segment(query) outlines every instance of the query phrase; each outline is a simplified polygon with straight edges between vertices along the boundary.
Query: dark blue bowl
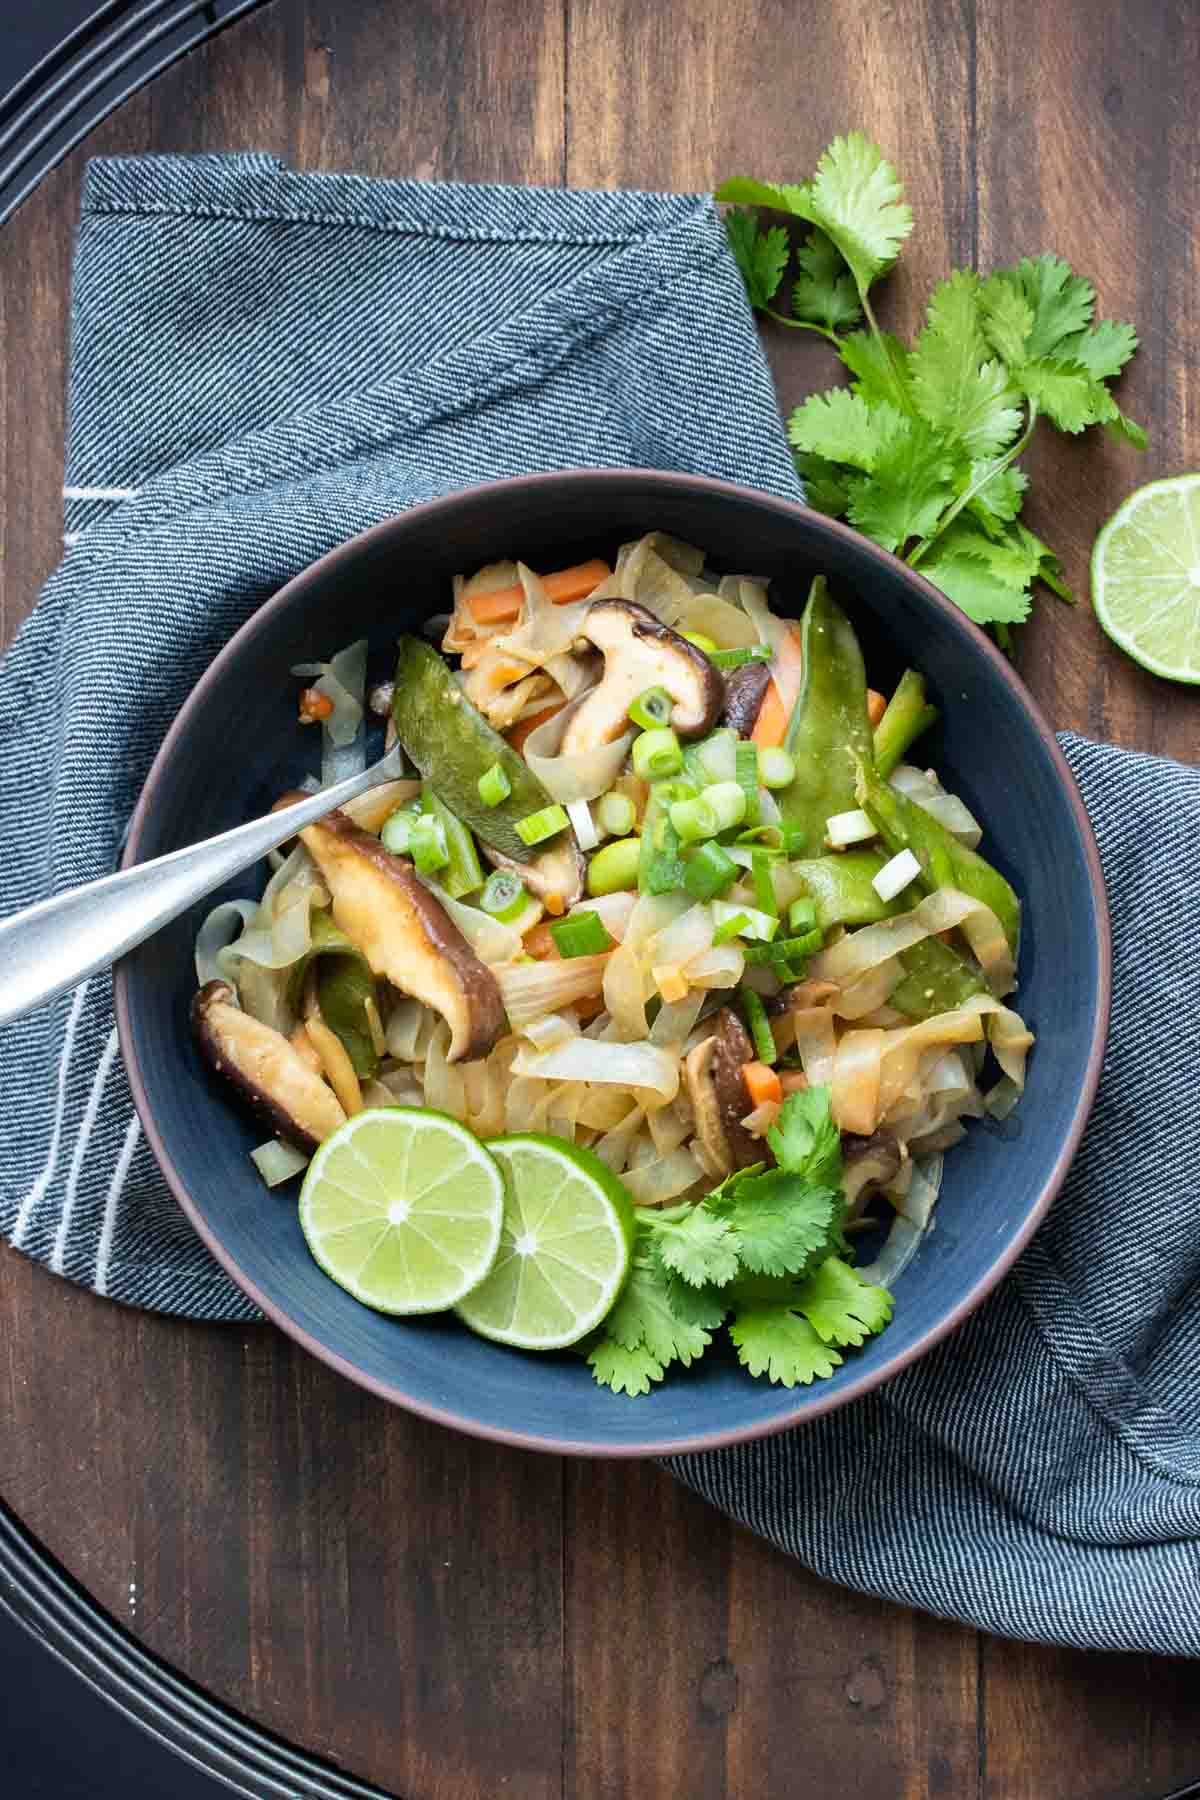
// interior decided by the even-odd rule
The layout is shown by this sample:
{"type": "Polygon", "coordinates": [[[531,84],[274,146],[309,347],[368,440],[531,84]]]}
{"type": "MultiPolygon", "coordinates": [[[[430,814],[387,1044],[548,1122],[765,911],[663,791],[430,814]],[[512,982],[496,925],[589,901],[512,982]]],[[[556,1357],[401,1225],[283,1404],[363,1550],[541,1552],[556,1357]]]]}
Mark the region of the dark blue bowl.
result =
{"type": "Polygon", "coordinates": [[[598,1388],[579,1357],[521,1355],[475,1337],[451,1320],[401,1322],[364,1309],[326,1277],[308,1255],[297,1221],[294,1187],[266,1194],[246,1155],[258,1138],[198,1065],[187,1027],[197,909],[125,960],[116,981],[120,1040],[141,1119],[168,1181],[195,1227],[244,1291],[287,1333],[355,1381],[421,1414],[466,1431],[530,1447],[583,1454],[644,1455],[709,1448],[781,1429],[852,1399],[907,1365],[958,1324],[998,1281],[1045,1214],[1075,1151],[1098,1080],[1111,993],[1108,916],[1095,842],[1064,758],[1025,689],[986,637],[916,573],[851,530],[801,507],[715,481],[646,471],[580,471],[521,478],[459,493],[386,522],[326,556],[262,607],[222,652],[181,711],[153,766],[132,824],[126,861],[146,860],[262,813],[311,761],[312,742],[296,729],[293,662],[324,656],[364,633],[383,655],[399,633],[446,607],[451,575],[508,555],[553,568],[658,528],[706,548],[715,567],[772,576],[783,607],[800,608],[813,573],[827,572],[856,618],[875,685],[885,687],[907,662],[923,670],[943,714],[927,755],[985,824],[985,848],[1022,894],[1025,920],[1018,1005],[1037,1034],[1026,1099],[1005,1125],[976,1125],[948,1157],[935,1228],[898,1282],[894,1322],[824,1382],[790,1391],[755,1380],[717,1354],[635,1401],[598,1388]]]}

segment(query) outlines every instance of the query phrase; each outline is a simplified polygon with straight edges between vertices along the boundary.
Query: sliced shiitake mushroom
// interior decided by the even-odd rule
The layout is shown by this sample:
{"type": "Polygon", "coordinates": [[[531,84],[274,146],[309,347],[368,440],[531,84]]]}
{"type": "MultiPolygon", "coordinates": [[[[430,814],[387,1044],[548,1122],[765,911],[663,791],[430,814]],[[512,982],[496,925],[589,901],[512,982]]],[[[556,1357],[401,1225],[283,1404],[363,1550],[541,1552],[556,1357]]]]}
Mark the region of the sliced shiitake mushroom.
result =
{"type": "Polygon", "coordinates": [[[684,1064],[684,1079],[696,1122],[696,1133],[708,1162],[723,1175],[769,1158],[765,1144],[751,1135],[741,1122],[752,1108],[741,1069],[753,1058],[753,1045],[738,1016],[726,1007],[716,1015],[713,1033],[691,1051],[684,1064]]]}
{"type": "Polygon", "coordinates": [[[844,1140],[843,1176],[842,1183],[847,1206],[852,1210],[868,1189],[884,1185],[894,1180],[899,1173],[902,1161],[901,1149],[893,1136],[877,1133],[869,1137],[847,1136],[844,1140]]]}
{"type": "Polygon", "coordinates": [[[231,984],[215,979],[200,989],[192,1003],[192,1025],[199,1049],[212,1068],[234,1087],[245,1102],[279,1137],[310,1153],[346,1120],[346,1113],[331,1089],[285,1036],[238,1007],[231,984]]]}
{"type": "Polygon", "coordinates": [[[439,1013],[451,1028],[450,1062],[486,1056],[504,1030],[505,1014],[496,977],[479,959],[435,896],[422,884],[409,860],[390,854],[375,837],[357,827],[345,813],[335,810],[299,834],[329,887],[335,923],[362,952],[374,973],[439,1013]]]}
{"type": "Polygon", "coordinates": [[[586,876],[586,863],[572,829],[567,831],[546,850],[527,863],[519,863],[485,844],[481,845],[486,858],[493,866],[515,874],[533,895],[542,900],[559,901],[563,910],[575,904],[582,898],[586,876]]]}
{"type": "Polygon", "coordinates": [[[614,740],[627,730],[629,709],[638,696],[652,688],[664,688],[674,702],[669,723],[681,738],[695,738],[712,729],[725,703],[724,684],[718,671],[697,647],[659,621],[642,605],[621,599],[595,601],[584,616],[582,635],[605,655],[603,678],[571,718],[560,745],[562,754],[584,754],[614,740]]]}
{"type": "Polygon", "coordinates": [[[747,663],[731,671],[725,678],[724,722],[743,738],[749,738],[752,734],[765,693],[771,679],[770,667],[766,661],[760,660],[747,663]]]}

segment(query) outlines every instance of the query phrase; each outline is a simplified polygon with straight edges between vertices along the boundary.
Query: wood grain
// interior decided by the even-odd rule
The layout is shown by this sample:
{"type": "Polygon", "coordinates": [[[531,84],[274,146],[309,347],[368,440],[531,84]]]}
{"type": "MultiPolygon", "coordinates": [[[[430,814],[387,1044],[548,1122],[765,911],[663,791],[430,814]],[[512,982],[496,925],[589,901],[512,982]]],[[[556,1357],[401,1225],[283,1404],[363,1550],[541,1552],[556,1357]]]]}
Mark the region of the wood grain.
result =
{"type": "MultiPolygon", "coordinates": [[[[50,1549],[143,1641],[223,1699],[409,1800],[506,1794],[588,1800],[792,1799],[1149,1800],[1200,1771],[1196,1664],[1018,1646],[828,1586],[704,1506],[655,1467],[557,1462],[468,1442],[384,1407],[264,1328],[193,1327],[107,1305],[5,1251],[0,1254],[0,1492],[50,1549]]],[[[0,635],[8,639],[58,555],[69,255],[86,153],[270,148],[301,165],[424,177],[704,188],[731,172],[796,178],[835,132],[860,123],[894,156],[908,183],[918,227],[881,306],[889,323],[912,330],[930,285],[956,263],[989,265],[1053,246],[1096,277],[1105,314],[1136,318],[1144,340],[1122,402],[1153,428],[1149,454],[1053,439],[1035,449],[1033,519],[1086,593],[1086,556],[1096,526],[1134,482],[1199,463],[1195,104],[1199,34],[1190,0],[1127,6],[1112,0],[888,0],[888,4],[613,0],[277,0],[159,78],[43,184],[0,238],[0,635]]],[[[1021,667],[1054,723],[1194,758],[1200,697],[1156,684],[1108,648],[1087,612],[1046,605],[1020,645],[1021,667]]],[[[766,337],[783,405],[834,378],[824,347],[779,328],[766,337]]]]}

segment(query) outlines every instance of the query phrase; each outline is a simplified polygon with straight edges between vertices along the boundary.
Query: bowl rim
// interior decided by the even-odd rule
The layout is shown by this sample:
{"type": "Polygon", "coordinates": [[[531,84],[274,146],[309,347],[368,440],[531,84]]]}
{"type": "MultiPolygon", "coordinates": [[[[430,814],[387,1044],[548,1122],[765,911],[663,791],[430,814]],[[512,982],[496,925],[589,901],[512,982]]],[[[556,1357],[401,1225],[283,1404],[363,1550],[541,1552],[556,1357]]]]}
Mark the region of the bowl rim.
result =
{"type": "Polygon", "coordinates": [[[416,1398],[395,1383],[367,1373],[295,1321],[244,1272],[203,1218],[170,1154],[150,1106],[132,1024],[130,963],[121,960],[114,971],[114,1008],[120,1047],[137,1115],[167,1184],[202,1241],[239,1287],[281,1331],[347,1379],[425,1419],[480,1439],[549,1454],[609,1458],[637,1458],[687,1454],[745,1443],[791,1429],[856,1400],[910,1366],[961,1325],[1007,1273],[1046,1216],[1073,1160],[1096,1095],[1107,1041],[1112,995],[1111,922],[1098,846],[1076,782],[1053,732],[1024,683],[991,639],[918,571],[844,523],[767,491],[715,477],[661,469],[580,467],[511,477],[461,488],[394,514],[337,545],[296,574],[249,617],[215,656],[176,715],[153,761],[130,821],[120,867],[137,863],[140,841],[156,799],[158,786],[195,711],[217,696],[224,670],[294,596],[412,518],[448,513],[483,494],[558,492],[564,483],[618,487],[634,481],[648,490],[688,488],[701,495],[732,497],[790,515],[819,540],[845,543],[907,580],[959,630],[1007,687],[1054,766],[1079,830],[1093,902],[1098,942],[1096,1005],[1091,1045],[1072,1119],[1056,1156],[1020,1230],[998,1258],[944,1316],[894,1356],[827,1395],[806,1387],[796,1407],[762,1422],[674,1438],[653,1438],[620,1444],[550,1436],[491,1425],[416,1398]]]}

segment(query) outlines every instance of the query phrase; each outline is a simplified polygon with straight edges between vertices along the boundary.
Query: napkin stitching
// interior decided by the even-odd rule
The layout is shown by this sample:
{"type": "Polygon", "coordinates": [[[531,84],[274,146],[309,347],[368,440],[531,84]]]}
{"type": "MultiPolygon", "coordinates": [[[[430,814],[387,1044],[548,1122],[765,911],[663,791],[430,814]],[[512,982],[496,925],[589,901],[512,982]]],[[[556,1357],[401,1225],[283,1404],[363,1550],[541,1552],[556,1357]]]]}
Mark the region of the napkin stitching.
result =
{"type": "MultiPolygon", "coordinates": [[[[330,225],[335,227],[360,229],[393,236],[437,239],[453,243],[485,242],[500,245],[549,243],[574,247],[617,248],[648,243],[661,235],[660,229],[613,234],[560,232],[541,228],[527,232],[502,232],[457,225],[440,226],[427,222],[373,219],[364,214],[326,212],[271,206],[268,211],[204,201],[188,203],[141,201],[124,203],[112,199],[88,203],[83,212],[86,217],[121,216],[168,217],[235,220],[258,224],[330,225]]],[[[703,202],[694,209],[697,215],[703,210],[703,202]]]]}

